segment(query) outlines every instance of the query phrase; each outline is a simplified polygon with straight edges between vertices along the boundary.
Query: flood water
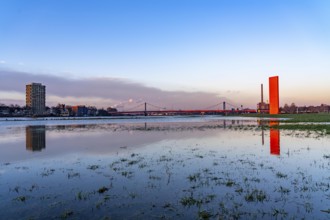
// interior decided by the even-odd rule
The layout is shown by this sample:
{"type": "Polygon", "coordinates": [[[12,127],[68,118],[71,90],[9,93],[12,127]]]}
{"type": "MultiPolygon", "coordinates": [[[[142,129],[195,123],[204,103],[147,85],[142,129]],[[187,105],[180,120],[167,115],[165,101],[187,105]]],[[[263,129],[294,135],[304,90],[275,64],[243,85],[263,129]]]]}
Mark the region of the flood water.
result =
{"type": "Polygon", "coordinates": [[[330,219],[330,137],[319,133],[263,129],[259,121],[249,118],[199,117],[148,117],[142,118],[107,119],[93,120],[48,120],[0,121],[0,219],[303,219],[330,219]]]}

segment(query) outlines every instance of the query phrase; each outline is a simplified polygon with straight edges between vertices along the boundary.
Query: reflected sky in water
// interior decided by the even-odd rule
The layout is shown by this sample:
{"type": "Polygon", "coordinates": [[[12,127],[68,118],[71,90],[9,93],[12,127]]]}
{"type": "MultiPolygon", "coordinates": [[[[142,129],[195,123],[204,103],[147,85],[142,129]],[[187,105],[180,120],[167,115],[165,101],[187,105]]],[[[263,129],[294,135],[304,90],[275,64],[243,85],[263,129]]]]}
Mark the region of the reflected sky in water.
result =
{"type": "Polygon", "coordinates": [[[21,217],[38,219],[49,218],[100,218],[107,217],[115,219],[125,218],[130,219],[142,218],[193,219],[205,217],[216,218],[254,218],[258,219],[271,218],[330,218],[328,213],[330,193],[330,138],[319,134],[294,131],[283,131],[263,128],[271,122],[259,122],[255,119],[243,120],[232,119],[228,120],[216,119],[181,118],[177,121],[135,121],[131,124],[127,118],[123,123],[104,121],[93,123],[55,123],[28,122],[16,124],[11,122],[5,126],[1,125],[0,144],[0,190],[1,210],[5,210],[0,215],[0,219],[21,217]],[[35,206],[41,207],[37,211],[28,212],[35,206]]]}

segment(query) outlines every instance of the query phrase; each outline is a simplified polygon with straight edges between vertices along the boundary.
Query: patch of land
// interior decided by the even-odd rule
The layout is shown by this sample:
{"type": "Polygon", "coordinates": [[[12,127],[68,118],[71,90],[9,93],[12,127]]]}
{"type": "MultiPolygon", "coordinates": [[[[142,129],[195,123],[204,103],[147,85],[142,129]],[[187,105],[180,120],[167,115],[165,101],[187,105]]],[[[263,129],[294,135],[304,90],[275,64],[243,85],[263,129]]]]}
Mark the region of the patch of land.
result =
{"type": "Polygon", "coordinates": [[[270,120],[275,119],[287,119],[285,120],[279,120],[278,124],[269,125],[269,128],[270,127],[287,130],[299,130],[314,131],[321,132],[325,134],[330,134],[330,114],[326,113],[315,113],[311,114],[279,114],[275,115],[263,114],[249,115],[245,115],[245,117],[257,117],[257,118],[270,120]]]}

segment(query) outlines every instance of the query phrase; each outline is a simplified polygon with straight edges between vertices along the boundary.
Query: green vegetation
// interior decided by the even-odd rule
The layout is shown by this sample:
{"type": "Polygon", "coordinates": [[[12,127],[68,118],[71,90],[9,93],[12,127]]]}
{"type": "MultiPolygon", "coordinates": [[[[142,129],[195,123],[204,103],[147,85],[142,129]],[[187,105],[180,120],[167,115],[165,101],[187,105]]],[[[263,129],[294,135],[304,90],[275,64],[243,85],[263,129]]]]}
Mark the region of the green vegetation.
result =
{"type": "Polygon", "coordinates": [[[55,169],[45,169],[44,172],[41,173],[42,178],[43,177],[46,177],[53,174],[55,171],[55,169]]]}
{"type": "Polygon", "coordinates": [[[198,214],[199,219],[210,219],[212,216],[212,214],[207,211],[203,210],[204,211],[199,211],[198,214]]]}
{"type": "Polygon", "coordinates": [[[77,194],[76,198],[79,200],[86,200],[87,199],[87,195],[86,195],[81,191],[80,190],[77,194]]]}
{"type": "Polygon", "coordinates": [[[277,172],[276,175],[276,177],[281,178],[287,178],[287,175],[280,172],[277,172]]]}
{"type": "Polygon", "coordinates": [[[102,187],[98,189],[98,193],[102,194],[103,193],[109,190],[109,188],[102,186],[104,187],[102,187]]]}
{"type": "Polygon", "coordinates": [[[270,127],[286,130],[295,130],[312,131],[321,131],[321,132],[326,134],[330,134],[330,124],[301,124],[289,123],[291,124],[283,123],[285,124],[275,125],[270,127]]]}
{"type": "Polygon", "coordinates": [[[198,201],[191,196],[187,197],[185,197],[180,200],[180,202],[183,206],[187,206],[189,207],[194,205],[198,203],[198,201]]]}
{"type": "Polygon", "coordinates": [[[288,213],[281,209],[282,210],[274,209],[273,210],[273,214],[272,215],[277,218],[279,215],[283,217],[286,217],[288,213]]]}
{"type": "Polygon", "coordinates": [[[236,183],[234,181],[230,180],[228,180],[225,185],[228,187],[230,187],[234,185],[236,183]]]}
{"type": "Polygon", "coordinates": [[[93,170],[95,170],[99,168],[99,165],[90,165],[86,168],[88,169],[93,170]]]}
{"type": "Polygon", "coordinates": [[[266,199],[266,195],[265,192],[261,190],[256,189],[251,192],[250,192],[246,195],[245,196],[245,200],[248,202],[262,202],[266,199]]]}
{"type": "Polygon", "coordinates": [[[66,219],[73,215],[74,214],[72,210],[68,210],[64,212],[60,217],[62,219],[66,219]]]}
{"type": "Polygon", "coordinates": [[[14,199],[14,200],[22,202],[25,202],[26,201],[26,197],[24,196],[20,196],[14,199]]]}
{"type": "Polygon", "coordinates": [[[285,116],[285,118],[291,118],[290,122],[330,122],[330,114],[326,113],[320,113],[318,114],[292,114],[278,115],[281,116],[285,116]]]}
{"type": "Polygon", "coordinates": [[[279,125],[270,125],[271,127],[280,129],[289,130],[293,130],[316,131],[320,131],[325,134],[330,134],[330,124],[321,124],[324,123],[330,123],[330,114],[326,113],[313,113],[309,114],[279,114],[275,115],[263,114],[243,115],[246,117],[257,117],[263,119],[261,118],[288,119],[286,120],[281,120],[279,125]]]}
{"type": "Polygon", "coordinates": [[[326,113],[311,113],[309,114],[279,114],[275,115],[263,114],[254,114],[244,115],[244,117],[249,117],[268,118],[280,118],[291,119],[283,122],[293,123],[302,122],[330,122],[330,114],[326,113]]]}
{"type": "Polygon", "coordinates": [[[281,186],[275,191],[282,193],[280,194],[288,194],[291,190],[287,188],[285,188],[281,186]]]}
{"type": "Polygon", "coordinates": [[[192,181],[195,182],[200,178],[200,173],[195,173],[197,174],[189,175],[188,178],[192,183],[192,181]]]}
{"type": "Polygon", "coordinates": [[[330,159],[330,155],[324,155],[323,158],[328,159],[330,159]]]}

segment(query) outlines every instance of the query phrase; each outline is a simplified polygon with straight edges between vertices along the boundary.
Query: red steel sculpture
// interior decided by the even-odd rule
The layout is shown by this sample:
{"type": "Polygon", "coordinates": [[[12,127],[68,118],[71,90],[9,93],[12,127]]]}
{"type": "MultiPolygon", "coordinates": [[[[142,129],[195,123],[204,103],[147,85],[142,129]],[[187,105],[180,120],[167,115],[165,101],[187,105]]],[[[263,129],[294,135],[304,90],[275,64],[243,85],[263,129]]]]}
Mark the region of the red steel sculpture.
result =
{"type": "Polygon", "coordinates": [[[279,114],[279,77],[277,76],[272,76],[274,77],[269,77],[269,114],[279,114]]]}

